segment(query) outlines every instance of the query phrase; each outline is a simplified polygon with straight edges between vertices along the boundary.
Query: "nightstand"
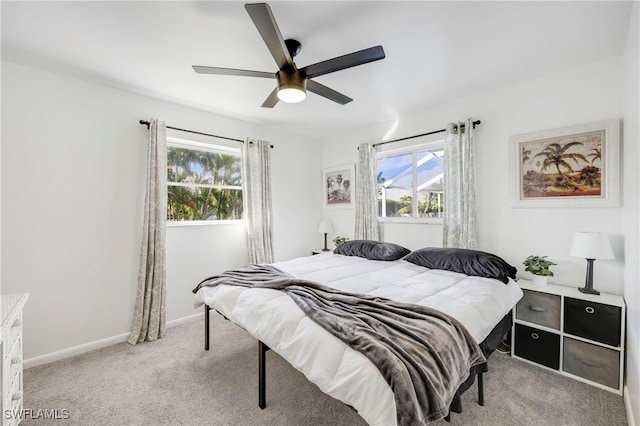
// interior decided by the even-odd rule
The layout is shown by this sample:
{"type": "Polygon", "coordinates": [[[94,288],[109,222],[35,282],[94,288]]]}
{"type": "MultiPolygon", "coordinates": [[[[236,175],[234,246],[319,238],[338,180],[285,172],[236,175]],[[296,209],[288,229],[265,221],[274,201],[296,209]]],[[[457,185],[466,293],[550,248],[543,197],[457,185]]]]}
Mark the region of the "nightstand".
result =
{"type": "Polygon", "coordinates": [[[545,286],[537,286],[528,281],[521,280],[517,281],[525,294],[513,310],[512,348],[512,357],[532,363],[558,373],[612,392],[622,395],[624,360],[625,304],[622,296],[602,293],[599,296],[581,293],[575,288],[549,284],[545,286]]]}
{"type": "Polygon", "coordinates": [[[331,249],[327,250],[329,251],[324,251],[324,250],[320,248],[321,249],[313,249],[311,253],[313,255],[315,255],[325,253],[331,253],[334,251],[331,249]]]}

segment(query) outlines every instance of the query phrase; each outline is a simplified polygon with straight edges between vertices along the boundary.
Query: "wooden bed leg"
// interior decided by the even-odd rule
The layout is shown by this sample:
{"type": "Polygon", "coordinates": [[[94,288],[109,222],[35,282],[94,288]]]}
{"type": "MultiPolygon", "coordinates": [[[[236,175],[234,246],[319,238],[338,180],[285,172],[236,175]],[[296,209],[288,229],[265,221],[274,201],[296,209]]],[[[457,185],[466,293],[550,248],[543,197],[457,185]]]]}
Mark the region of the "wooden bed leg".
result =
{"type": "Polygon", "coordinates": [[[266,406],[266,353],[270,348],[262,342],[258,340],[258,350],[259,348],[258,359],[258,404],[261,409],[264,409],[266,406]]]}
{"type": "Polygon", "coordinates": [[[477,377],[478,381],[478,395],[479,399],[478,402],[480,406],[484,406],[484,396],[483,377],[483,373],[479,373],[477,377]]]}
{"type": "Polygon", "coordinates": [[[205,312],[204,319],[205,325],[204,329],[205,337],[204,349],[208,351],[210,347],[210,312],[211,308],[209,306],[205,304],[204,307],[205,312]]]}

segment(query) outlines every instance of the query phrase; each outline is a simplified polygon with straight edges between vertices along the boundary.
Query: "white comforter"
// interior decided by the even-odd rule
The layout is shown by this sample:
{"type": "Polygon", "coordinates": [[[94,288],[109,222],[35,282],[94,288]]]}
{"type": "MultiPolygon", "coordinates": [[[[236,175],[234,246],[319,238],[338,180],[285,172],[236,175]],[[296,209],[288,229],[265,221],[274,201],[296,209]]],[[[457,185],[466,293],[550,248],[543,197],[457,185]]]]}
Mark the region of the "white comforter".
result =
{"type": "MultiPolygon", "coordinates": [[[[269,346],[327,394],[353,407],[371,425],[396,425],[396,407],[391,389],[374,365],[363,355],[352,349],[309,319],[286,293],[277,290],[248,288],[223,285],[215,287],[202,287],[195,296],[195,307],[207,304],[269,346]]],[[[326,253],[272,264],[298,278],[318,282],[347,292],[368,294],[431,307],[453,316],[465,326],[477,342],[484,340],[493,328],[512,308],[522,296],[519,286],[511,280],[507,285],[497,280],[438,270],[430,270],[402,260],[387,262],[326,253]]]]}

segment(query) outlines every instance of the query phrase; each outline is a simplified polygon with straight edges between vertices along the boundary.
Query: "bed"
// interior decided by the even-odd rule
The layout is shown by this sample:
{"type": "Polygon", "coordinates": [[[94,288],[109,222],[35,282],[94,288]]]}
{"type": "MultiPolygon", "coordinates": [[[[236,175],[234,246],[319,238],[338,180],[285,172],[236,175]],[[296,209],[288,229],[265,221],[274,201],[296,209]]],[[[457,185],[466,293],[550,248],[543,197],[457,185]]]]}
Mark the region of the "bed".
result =
{"type": "MultiPolygon", "coordinates": [[[[424,418],[425,422],[448,417],[450,411],[461,412],[460,394],[472,385],[476,377],[480,386],[481,373],[487,370],[486,360],[511,326],[511,310],[523,295],[515,280],[515,269],[497,256],[484,252],[456,249],[427,248],[411,252],[395,244],[353,240],[332,253],[326,253],[279,262],[267,266],[295,279],[297,283],[319,283],[339,293],[356,294],[372,299],[395,302],[441,313],[455,324],[461,324],[465,335],[482,353],[482,359],[477,358],[466,367],[464,375],[454,377],[453,392],[449,391],[444,397],[448,404],[447,409],[424,418]]],[[[211,308],[247,331],[259,341],[261,363],[260,406],[264,409],[264,350],[273,349],[325,393],[353,407],[366,422],[372,425],[414,423],[402,419],[400,415],[402,401],[394,396],[388,371],[384,377],[379,368],[362,352],[354,348],[312,319],[285,290],[249,285],[236,285],[223,274],[205,280],[194,289],[196,308],[205,305],[206,350],[208,347],[208,313],[211,308]]],[[[435,394],[445,393],[437,388],[435,394]]]]}

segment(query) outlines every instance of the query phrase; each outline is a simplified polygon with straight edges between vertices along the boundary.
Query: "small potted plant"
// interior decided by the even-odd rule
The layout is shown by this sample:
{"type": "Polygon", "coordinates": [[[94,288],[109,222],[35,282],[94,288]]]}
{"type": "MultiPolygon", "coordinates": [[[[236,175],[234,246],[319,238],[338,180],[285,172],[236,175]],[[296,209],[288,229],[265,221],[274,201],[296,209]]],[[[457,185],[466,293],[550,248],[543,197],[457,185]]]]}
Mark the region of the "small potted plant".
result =
{"type": "Polygon", "coordinates": [[[336,248],[345,243],[345,242],[350,239],[347,237],[336,236],[333,240],[333,244],[334,243],[336,248]]]}
{"type": "Polygon", "coordinates": [[[548,256],[543,256],[529,255],[523,263],[525,266],[525,271],[532,273],[534,276],[532,281],[536,285],[546,285],[549,276],[554,276],[553,272],[549,269],[551,265],[552,266],[557,264],[546,259],[548,256]]]}

